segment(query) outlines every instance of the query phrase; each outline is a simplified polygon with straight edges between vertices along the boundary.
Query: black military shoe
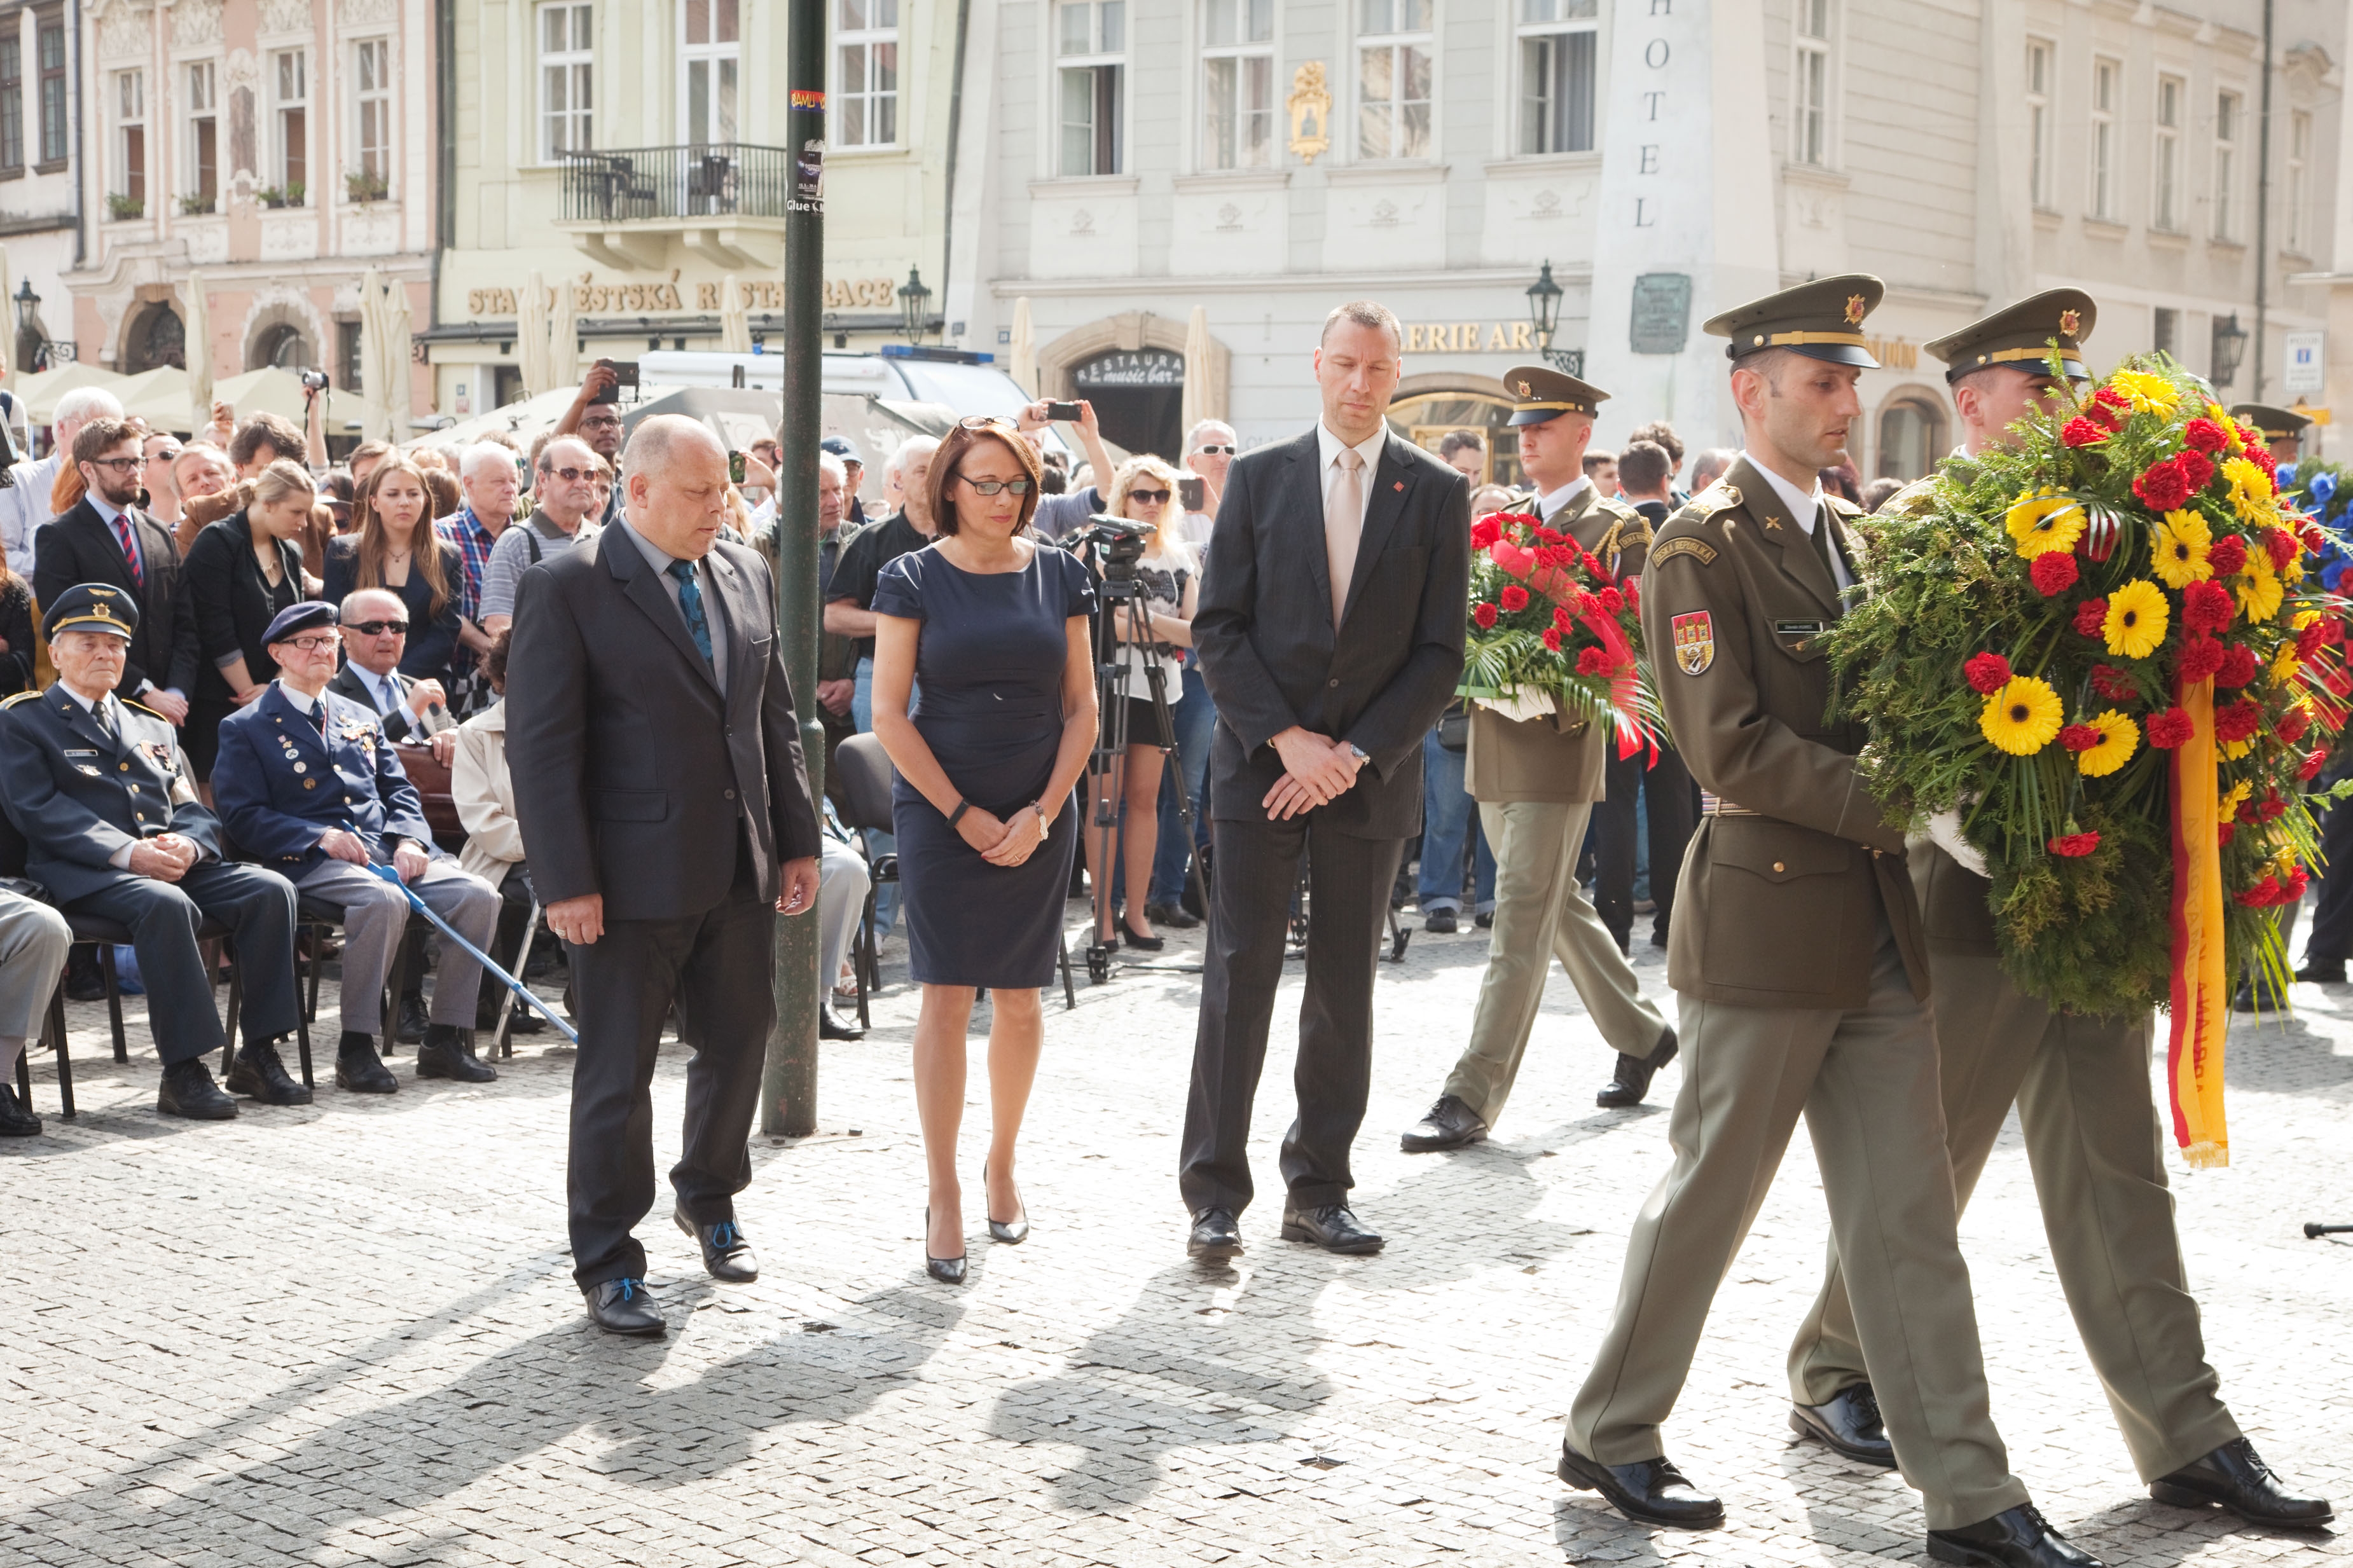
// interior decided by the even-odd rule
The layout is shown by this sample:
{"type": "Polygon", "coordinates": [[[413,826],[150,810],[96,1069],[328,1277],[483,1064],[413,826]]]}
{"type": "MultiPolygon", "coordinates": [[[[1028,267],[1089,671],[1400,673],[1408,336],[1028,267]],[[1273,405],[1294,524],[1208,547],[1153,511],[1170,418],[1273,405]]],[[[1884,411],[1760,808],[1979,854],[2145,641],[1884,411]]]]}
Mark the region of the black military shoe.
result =
{"type": "Polygon", "coordinates": [[[1494,922],[1494,915],[1492,910],[1479,911],[1474,915],[1473,923],[1475,928],[1482,930],[1492,929],[1494,922]]]}
{"type": "Polygon", "coordinates": [[[335,1079],[339,1088],[358,1093],[386,1094],[397,1091],[398,1080],[377,1055],[373,1036],[344,1030],[339,1043],[335,1079]]]}
{"type": "Polygon", "coordinates": [[[1436,1101],[1428,1114],[1401,1136],[1401,1150],[1409,1152],[1440,1152],[1466,1146],[1486,1140],[1489,1129],[1482,1120],[1457,1097],[1444,1094],[1436,1101]]]}
{"type": "Polygon", "coordinates": [[[77,943],[69,952],[65,978],[66,995],[70,1002],[89,1002],[103,1000],[107,994],[104,973],[93,948],[77,943]]]}
{"type": "Polygon", "coordinates": [[[164,1067],[156,1106],[159,1113],[196,1120],[229,1120],[237,1116],[237,1101],[216,1086],[201,1057],[164,1067]]]}
{"type": "Polygon", "coordinates": [[[38,1135],[43,1130],[41,1119],[16,1099],[13,1089],[0,1083],[0,1136],[20,1137],[38,1135]]]}
{"type": "Polygon", "coordinates": [[[2320,1528],[2333,1521],[2333,1509],[2327,1500],[2290,1496],[2243,1436],[2219,1447],[2199,1460],[2149,1484],[2151,1498],[2171,1506],[2198,1509],[2219,1505],[2252,1523],[2298,1529],[2320,1528]]]}
{"type": "Polygon", "coordinates": [[[1845,1457],[1877,1467],[1895,1468],[1897,1462],[1871,1385],[1867,1382],[1844,1388],[1821,1405],[1793,1405],[1788,1420],[1791,1429],[1800,1436],[1818,1439],[1845,1457]]]}
{"type": "Polygon", "coordinates": [[[1184,910],[1180,904],[1168,904],[1147,902],[1145,909],[1147,921],[1155,926],[1180,930],[1196,929],[1203,923],[1201,920],[1184,910]]]}
{"type": "Polygon", "coordinates": [[[1611,1081],[1597,1094],[1596,1104],[1603,1108],[1626,1108],[1641,1103],[1655,1073],[1673,1059],[1680,1047],[1673,1028],[1669,1026],[1649,1058],[1641,1058],[1620,1052],[1611,1081]]]}
{"type": "Polygon", "coordinates": [[[454,1026],[436,1024],[429,1026],[417,1055],[416,1074],[419,1079],[438,1078],[473,1083],[494,1081],[499,1072],[476,1056],[466,1032],[454,1026]]]}
{"type": "Polygon", "coordinates": [[[399,1043],[417,1044],[426,1039],[429,1031],[429,1023],[421,993],[402,997],[399,1004],[396,1025],[393,1038],[399,1043]]]}
{"type": "Polygon", "coordinates": [[[1425,914],[1423,930],[1427,932],[1437,934],[1454,934],[1460,929],[1456,911],[1451,909],[1440,909],[1425,914]]]}
{"type": "Polygon", "coordinates": [[[1345,1204],[1329,1204],[1303,1210],[1286,1206],[1281,1230],[1282,1239],[1311,1243],[1335,1254],[1359,1255],[1379,1252],[1385,1244],[1382,1236],[1361,1225],[1345,1204]]]}
{"type": "Polygon", "coordinates": [[[2067,1542],[2031,1504],[2022,1504],[1961,1529],[1927,1531],[1926,1552],[1933,1560],[1967,1568],[2105,1568],[2099,1560],[2067,1542]]]}
{"type": "Polygon", "coordinates": [[[313,1092],[289,1076],[272,1042],[248,1043],[237,1054],[226,1080],[226,1088],[231,1094],[249,1097],[271,1105],[290,1106],[311,1103],[313,1092]]]}
{"type": "Polygon", "coordinates": [[[1579,1489],[1596,1491],[1623,1516],[1637,1522],[1682,1529],[1711,1528],[1721,1523],[1725,1518],[1722,1500],[1696,1489],[1672,1462],[1662,1457],[1625,1465],[1607,1466],[1578,1453],[1565,1441],[1556,1472],[1560,1479],[1579,1489]]]}
{"type": "Polygon", "coordinates": [[[2308,961],[2305,966],[2295,971],[2295,978],[2299,982],[2339,984],[2348,983],[2347,964],[2341,961],[2308,961]]]}
{"type": "Polygon", "coordinates": [[[818,1010],[819,1038],[846,1042],[860,1040],[865,1037],[866,1030],[863,1026],[839,1015],[829,1003],[820,1000],[818,1010]]]}
{"type": "Polygon", "coordinates": [[[1194,1215],[1187,1249],[1189,1257],[1214,1261],[1220,1261],[1240,1254],[1243,1249],[1235,1214],[1221,1207],[1208,1207],[1194,1215]]]}
{"type": "Polygon", "coordinates": [[[751,1282],[758,1278],[757,1257],[740,1228],[733,1219],[697,1226],[681,1209],[674,1209],[673,1218],[680,1229],[698,1240],[706,1269],[714,1279],[726,1282],[751,1282]]]}
{"type": "Polygon", "coordinates": [[[658,1336],[666,1332],[667,1324],[641,1278],[623,1278],[584,1288],[584,1295],[592,1319],[601,1328],[611,1333],[634,1336],[658,1336]]]}
{"type": "Polygon", "coordinates": [[[2266,983],[2252,975],[2240,985],[2233,997],[2232,1007],[2233,1012],[2258,1015],[2287,1011],[2290,1001],[2266,983]]]}

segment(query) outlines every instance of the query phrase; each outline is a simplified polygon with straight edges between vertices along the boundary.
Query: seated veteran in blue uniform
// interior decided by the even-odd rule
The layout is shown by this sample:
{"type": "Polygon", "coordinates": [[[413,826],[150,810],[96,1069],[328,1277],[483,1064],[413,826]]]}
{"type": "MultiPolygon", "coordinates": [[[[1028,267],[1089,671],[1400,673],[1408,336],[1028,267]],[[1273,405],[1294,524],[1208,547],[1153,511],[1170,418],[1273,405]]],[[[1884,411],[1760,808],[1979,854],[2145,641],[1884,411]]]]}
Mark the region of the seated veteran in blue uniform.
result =
{"type": "MultiPolygon", "coordinates": [[[[223,721],[212,786],[223,820],[245,852],[283,871],[305,896],[341,909],[344,928],[337,1083],[357,1092],[389,1093],[399,1086],[377,1052],[384,987],[410,912],[404,893],[366,868],[388,864],[425,903],[479,950],[491,942],[501,903],[498,892],[434,845],[421,803],[374,710],[328,690],[337,672],[339,637],[334,605],[306,600],[280,612],[265,637],[280,673],[262,696],[223,721]]],[[[470,1042],[480,978],[480,961],[445,942],[417,1076],[487,1082],[498,1074],[476,1057],[470,1042]]]]}
{"type": "Polygon", "coordinates": [[[274,1045],[299,1026],[293,963],[295,894],[285,877],[226,859],[220,822],[199,803],[173,725],[160,714],[115,696],[140,613],[130,593],[111,584],[83,584],[58,594],[44,620],[58,681],[42,692],[19,694],[0,710],[0,804],[28,844],[26,874],[48,889],[63,911],[114,921],[131,931],[147,994],[150,1029],[164,1071],[157,1109],[163,1113],[206,1120],[234,1118],[237,1101],[215,1084],[203,1059],[226,1041],[196,931],[208,915],[230,927],[243,982],[243,1044],[227,1078],[228,1089],[278,1106],[307,1103],[311,1093],[287,1075],[274,1045]]]}

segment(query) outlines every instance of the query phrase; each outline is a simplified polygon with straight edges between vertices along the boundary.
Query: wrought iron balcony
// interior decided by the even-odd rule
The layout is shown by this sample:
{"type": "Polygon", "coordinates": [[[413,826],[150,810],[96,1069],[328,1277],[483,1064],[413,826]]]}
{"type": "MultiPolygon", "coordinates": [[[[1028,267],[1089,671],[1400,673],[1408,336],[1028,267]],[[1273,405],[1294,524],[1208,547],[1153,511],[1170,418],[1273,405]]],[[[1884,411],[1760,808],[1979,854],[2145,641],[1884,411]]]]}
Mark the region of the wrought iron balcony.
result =
{"type": "Polygon", "coordinates": [[[764,241],[778,234],[795,187],[795,162],[787,149],[739,143],[701,144],[568,152],[561,154],[562,185],[558,222],[589,255],[619,266],[659,266],[661,248],[672,236],[722,265],[765,264],[764,241]]]}

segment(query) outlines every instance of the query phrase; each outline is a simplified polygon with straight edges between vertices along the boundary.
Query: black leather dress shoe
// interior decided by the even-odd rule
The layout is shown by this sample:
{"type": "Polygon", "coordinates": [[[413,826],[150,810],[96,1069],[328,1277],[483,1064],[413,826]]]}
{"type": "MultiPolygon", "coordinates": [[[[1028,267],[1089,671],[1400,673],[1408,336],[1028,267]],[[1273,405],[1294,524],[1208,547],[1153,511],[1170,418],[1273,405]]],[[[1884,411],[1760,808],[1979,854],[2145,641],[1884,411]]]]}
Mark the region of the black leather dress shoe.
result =
{"type": "Polygon", "coordinates": [[[16,1099],[13,1089],[5,1085],[0,1085],[0,1136],[24,1137],[38,1135],[44,1128],[40,1118],[16,1099]]]}
{"type": "Polygon", "coordinates": [[[863,1039],[866,1030],[853,1022],[843,1019],[828,1003],[820,1002],[818,1008],[818,1033],[821,1039],[842,1041],[854,1041],[863,1039]]]}
{"type": "Polygon", "coordinates": [[[473,1083],[494,1081],[499,1076],[496,1068],[478,1058],[464,1031],[449,1025],[430,1025],[417,1055],[416,1073],[419,1079],[438,1078],[473,1083]]]}
{"type": "Polygon", "coordinates": [[[414,1044],[423,1041],[427,1036],[429,1026],[427,1012],[420,994],[401,998],[394,1039],[400,1043],[414,1044]]]}
{"type": "Polygon", "coordinates": [[[1696,1489],[1671,1461],[1662,1457],[1624,1465],[1606,1466],[1577,1452],[1564,1442],[1556,1473],[1561,1480],[1580,1489],[1596,1491],[1623,1516],[1637,1522],[1682,1529],[1711,1528],[1724,1521],[1722,1500],[1696,1489]]]}
{"type": "Polygon", "coordinates": [[[237,1101],[216,1086],[202,1058],[170,1064],[164,1070],[157,1104],[159,1113],[196,1120],[230,1120],[237,1116],[237,1101]]]}
{"type": "Polygon", "coordinates": [[[664,1334],[668,1326],[642,1279],[622,1278],[584,1288],[584,1295],[592,1319],[602,1329],[610,1333],[642,1337],[664,1334]]]}
{"type": "Polygon", "coordinates": [[[1286,1207],[1281,1231],[1282,1239],[1310,1243],[1335,1254],[1360,1255],[1379,1252],[1385,1244],[1382,1236],[1360,1224],[1346,1205],[1331,1204],[1303,1210],[1286,1207]]]}
{"type": "Polygon", "coordinates": [[[68,1000],[75,1002],[102,1001],[107,994],[104,973],[92,948],[78,945],[70,951],[66,970],[65,985],[68,1000]]]}
{"type": "Polygon", "coordinates": [[[741,1229],[733,1219],[697,1226],[682,1210],[674,1209],[673,1217],[680,1229],[698,1240],[705,1268],[712,1277],[723,1282],[746,1283],[758,1279],[757,1257],[741,1229]]]}
{"type": "Polygon", "coordinates": [[[1489,1131],[1486,1123],[1463,1101],[1453,1095],[1442,1095],[1429,1112],[1401,1137],[1401,1149],[1408,1152],[1442,1152],[1485,1141],[1489,1131]]]}
{"type": "Polygon", "coordinates": [[[2220,1447],[2200,1459],[2149,1484],[2150,1494],[2156,1500],[2176,1507],[2200,1509],[2219,1505],[2252,1523],[2301,1529],[2321,1528],[2333,1521],[2333,1509],[2327,1500],[2290,1496],[2244,1436],[2220,1447]]]}
{"type": "Polygon", "coordinates": [[[2275,992],[2268,983],[2259,983],[2251,976],[2240,985],[2233,996],[2232,1008],[2233,1012],[2257,1015],[2287,1011],[2288,1000],[2275,992]]]}
{"type": "Polygon", "coordinates": [[[1926,1553],[1936,1562],[1969,1568],[2105,1568],[2100,1561],[2066,1542],[2031,1504],[2021,1504],[1987,1520],[1957,1530],[1927,1531],[1926,1553]]]}
{"type": "Polygon", "coordinates": [[[1236,1215],[1225,1208],[1208,1207],[1194,1215],[1187,1247],[1188,1257],[1219,1262],[1240,1254],[1243,1249],[1236,1215]]]}
{"type": "Polygon", "coordinates": [[[311,1103],[313,1092],[289,1076],[272,1042],[248,1043],[238,1050],[224,1084],[229,1093],[252,1098],[270,1105],[290,1106],[311,1103]]]}
{"type": "Polygon", "coordinates": [[[2300,982],[2324,984],[2346,984],[2348,980],[2347,966],[2342,961],[2334,963],[2313,961],[2295,972],[2295,978],[2300,982]]]}
{"type": "Polygon", "coordinates": [[[1612,1080],[1597,1094],[1596,1105],[1605,1108],[1626,1108],[1642,1102],[1654,1074],[1674,1058],[1679,1047],[1674,1029],[1669,1026],[1649,1058],[1644,1058],[1619,1053],[1612,1080]]]}
{"type": "Polygon", "coordinates": [[[1473,919],[1474,927],[1482,930],[1492,929],[1494,922],[1494,915],[1493,910],[1477,911],[1473,919]]]}
{"type": "Polygon", "coordinates": [[[376,1053],[373,1037],[345,1030],[339,1043],[335,1079],[338,1087],[353,1092],[380,1094],[397,1092],[398,1081],[376,1053]]]}
{"type": "Polygon", "coordinates": [[[1177,930],[1187,930],[1198,928],[1204,922],[1176,904],[1147,903],[1145,910],[1147,920],[1156,927],[1163,926],[1177,930]]]}
{"type": "Polygon", "coordinates": [[[1845,1457],[1880,1468],[1895,1468],[1897,1462],[1871,1385],[1867,1383],[1850,1385],[1821,1405],[1793,1405],[1788,1420],[1791,1429],[1800,1436],[1818,1439],[1845,1457]]]}
{"type": "Polygon", "coordinates": [[[1425,932],[1439,934],[1455,934],[1460,928],[1456,911],[1451,909],[1440,909],[1425,914],[1423,929],[1425,932]]]}

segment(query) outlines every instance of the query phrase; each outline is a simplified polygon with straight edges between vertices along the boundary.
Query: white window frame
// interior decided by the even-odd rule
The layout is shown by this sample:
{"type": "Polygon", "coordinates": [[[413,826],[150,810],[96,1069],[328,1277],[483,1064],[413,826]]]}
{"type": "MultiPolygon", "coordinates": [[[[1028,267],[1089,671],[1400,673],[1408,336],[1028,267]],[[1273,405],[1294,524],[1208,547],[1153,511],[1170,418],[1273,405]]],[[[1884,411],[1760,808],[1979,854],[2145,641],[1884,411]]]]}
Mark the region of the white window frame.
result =
{"type": "Polygon", "coordinates": [[[2290,111],[2286,154],[2286,197],[2283,248],[2295,255],[2308,255],[2310,216],[2310,168],[2313,150],[2314,117],[2308,110],[2295,110],[2290,111]]]}
{"type": "Polygon", "coordinates": [[[722,10],[731,0],[684,0],[678,5],[680,52],[679,108],[681,128],[681,142],[690,145],[730,145],[742,142],[745,100],[743,67],[743,16],[755,0],[733,0],[736,7],[736,37],[731,40],[717,40],[722,10]],[[697,66],[707,67],[712,99],[712,121],[708,136],[693,121],[692,83],[697,66]],[[688,41],[687,29],[694,5],[705,4],[712,38],[699,44],[688,41]],[[731,100],[731,108],[720,100],[731,100]]]}
{"type": "Polygon", "coordinates": [[[1789,163],[1803,166],[1826,169],[1833,163],[1832,127],[1833,64],[1831,55],[1835,26],[1833,0],[1795,0],[1792,30],[1793,44],[1789,163]]]}
{"type": "Polygon", "coordinates": [[[595,0],[543,0],[533,14],[533,40],[537,60],[536,153],[542,164],[558,164],[566,152],[586,151],[595,147],[595,0]],[[565,47],[554,49],[547,47],[549,21],[561,16],[565,47]],[[580,19],[586,16],[587,43],[581,45],[580,19]],[[563,107],[554,107],[561,87],[563,107]]]}
{"type": "Polygon", "coordinates": [[[183,197],[206,195],[202,183],[201,127],[209,122],[213,134],[213,197],[218,212],[225,182],[221,161],[224,153],[223,123],[218,103],[219,61],[210,58],[177,61],[183,119],[181,128],[183,153],[179,167],[183,197]]]}
{"type": "Polygon", "coordinates": [[[315,126],[311,109],[310,50],[307,46],[269,51],[267,79],[269,95],[269,132],[272,175],[267,183],[284,192],[291,184],[290,156],[295,152],[285,131],[288,110],[300,110],[302,118],[302,147],[298,151],[303,165],[304,205],[313,204],[317,159],[313,154],[315,126]],[[293,66],[291,83],[296,91],[289,93],[288,62],[293,66]]]}
{"type": "Polygon", "coordinates": [[[1072,178],[1118,174],[1126,171],[1129,147],[1124,119],[1128,108],[1130,78],[1127,67],[1128,26],[1131,19],[1126,0],[1055,0],[1050,14],[1054,86],[1049,120],[1052,166],[1057,177],[1072,178]],[[1084,123],[1090,146],[1083,168],[1072,168],[1068,138],[1076,122],[1065,117],[1071,77],[1077,72],[1086,72],[1090,111],[1084,123]],[[1113,71],[1110,106],[1103,105],[1103,70],[1113,71]],[[1069,25],[1083,13],[1083,38],[1069,25]],[[1111,142],[1108,160],[1101,156],[1106,130],[1111,142]]]}
{"type": "Polygon", "coordinates": [[[2179,235],[2187,230],[2182,131],[2188,105],[2189,84],[2185,76],[2162,71],[2157,76],[2152,108],[2152,203],[2149,226],[2153,231],[2179,235]]]}
{"type": "Polygon", "coordinates": [[[2040,210],[2056,210],[2053,184],[2053,115],[2052,100],[2052,86],[2057,49],[2050,39],[2029,37],[2024,69],[2024,100],[2028,110],[2029,153],[2029,188],[2031,205],[2040,210]]]}
{"type": "Polygon", "coordinates": [[[1356,134],[1352,143],[1355,159],[1366,162],[1428,162],[1436,156],[1435,0],[1350,0],[1357,29],[1354,43],[1350,88],[1355,104],[1356,134]],[[1391,96],[1376,101],[1366,95],[1365,68],[1368,58],[1380,51],[1388,54],[1391,96]],[[1429,85],[1427,99],[1400,97],[1400,78],[1409,74],[1408,63],[1414,55],[1419,56],[1429,85]],[[1384,148],[1377,151],[1367,145],[1367,133],[1377,107],[1388,109],[1384,148]],[[1416,105],[1422,109],[1421,148],[1412,150],[1401,126],[1416,105]],[[1374,30],[1367,13],[1376,6],[1386,10],[1387,30],[1374,30]],[[1410,21],[1416,9],[1420,13],[1419,26],[1395,25],[1401,20],[1410,21]]]}
{"type": "Polygon", "coordinates": [[[393,193],[393,172],[397,142],[394,125],[395,98],[392,83],[392,48],[389,35],[352,39],[349,56],[350,82],[353,105],[350,141],[353,162],[348,173],[376,174],[385,184],[387,199],[393,193]],[[373,150],[378,166],[371,171],[369,129],[371,110],[377,119],[378,145],[373,150]],[[368,58],[373,54],[377,66],[374,87],[368,86],[368,58]]]}
{"type": "Polygon", "coordinates": [[[2244,90],[2222,85],[2216,89],[2213,146],[2212,237],[2220,242],[2237,243],[2240,204],[2237,195],[2238,156],[2246,120],[2244,90]]]}
{"type": "Polygon", "coordinates": [[[2118,200],[2119,103],[2123,62],[2108,56],[2095,56],[2093,60],[2086,100],[2090,122],[2086,143],[2087,161],[2087,216],[2112,224],[2123,221],[2118,200]]]}
{"type": "Polygon", "coordinates": [[[114,113],[112,195],[121,197],[137,196],[143,204],[150,199],[148,121],[144,68],[130,68],[111,72],[109,83],[109,103],[114,113]]]}
{"type": "Polygon", "coordinates": [[[1599,101],[1599,5],[1596,0],[1511,0],[1515,13],[1514,39],[1515,93],[1513,133],[1514,151],[1520,157],[1591,152],[1598,148],[1599,101]],[[1556,137],[1564,113],[1557,103],[1563,89],[1560,79],[1573,37],[1587,37],[1586,62],[1588,68],[1583,90],[1587,111],[1584,124],[1556,137]],[[1534,84],[1537,49],[1543,49],[1551,76],[1549,98],[1541,94],[1534,84]],[[1581,129],[1583,144],[1573,144],[1581,129]],[[1549,145],[1556,138],[1566,144],[1549,145]]]}
{"type": "Polygon", "coordinates": [[[830,0],[835,14],[831,39],[835,74],[831,95],[833,112],[833,147],[839,151],[892,149],[901,145],[902,130],[903,64],[901,33],[904,0],[830,0]],[[859,80],[851,81],[847,52],[859,49],[859,80]],[[850,27],[849,13],[853,5],[863,13],[861,26],[850,27]]]}
{"type": "Polygon", "coordinates": [[[1274,73],[1275,0],[1199,0],[1201,76],[1200,166],[1208,170],[1229,171],[1271,168],[1279,161],[1281,142],[1275,124],[1280,112],[1274,73]],[[1221,9],[1233,20],[1233,37],[1219,41],[1212,16],[1221,9]],[[1226,78],[1222,100],[1229,112],[1221,121],[1219,110],[1222,98],[1215,79],[1226,78]]]}

